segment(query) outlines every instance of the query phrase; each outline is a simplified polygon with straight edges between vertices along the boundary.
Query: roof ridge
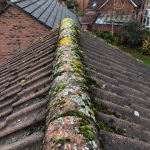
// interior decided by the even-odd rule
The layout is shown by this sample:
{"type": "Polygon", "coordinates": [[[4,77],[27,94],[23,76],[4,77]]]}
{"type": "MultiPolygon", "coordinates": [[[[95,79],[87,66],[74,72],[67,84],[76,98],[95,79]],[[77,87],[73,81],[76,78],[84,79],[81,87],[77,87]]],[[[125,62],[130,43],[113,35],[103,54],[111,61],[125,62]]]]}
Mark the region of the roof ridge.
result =
{"type": "Polygon", "coordinates": [[[98,136],[99,136],[98,127],[97,127],[91,102],[90,95],[88,91],[87,81],[85,75],[84,67],[81,61],[81,52],[78,46],[78,38],[77,36],[79,33],[78,27],[75,24],[72,19],[67,18],[62,21],[60,28],[59,35],[59,40],[57,46],[55,59],[53,64],[54,68],[51,78],[51,89],[49,93],[51,98],[47,108],[48,113],[46,123],[47,128],[45,135],[45,142],[44,149],[59,149],[57,148],[65,149],[69,148],[70,149],[89,149],[100,150],[100,144],[98,136]]]}

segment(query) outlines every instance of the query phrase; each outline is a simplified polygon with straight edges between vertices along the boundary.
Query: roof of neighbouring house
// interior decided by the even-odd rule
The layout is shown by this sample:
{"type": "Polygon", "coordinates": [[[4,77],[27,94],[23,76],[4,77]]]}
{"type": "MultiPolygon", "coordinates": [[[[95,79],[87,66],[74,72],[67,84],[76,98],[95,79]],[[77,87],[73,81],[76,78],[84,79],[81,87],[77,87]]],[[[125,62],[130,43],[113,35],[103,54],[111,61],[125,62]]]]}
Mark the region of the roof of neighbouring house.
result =
{"type": "MultiPolygon", "coordinates": [[[[89,2],[86,8],[88,10],[95,10],[98,9],[96,10],[100,9],[106,5],[110,0],[89,0],[89,2]]],[[[133,5],[137,7],[139,5],[146,2],[144,1],[146,0],[141,1],[143,0],[129,0],[133,5]]]]}
{"type": "Polygon", "coordinates": [[[114,23],[114,25],[121,25],[126,22],[127,22],[133,18],[133,16],[131,15],[114,15],[113,18],[111,14],[100,14],[97,18],[95,22],[95,24],[112,24],[112,19],[114,23]]]}
{"type": "MultiPolygon", "coordinates": [[[[149,92],[150,88],[150,67],[137,60],[131,56],[110,45],[99,38],[94,37],[91,33],[83,29],[73,28],[70,35],[70,29],[75,25],[69,24],[66,31],[63,26],[53,29],[44,36],[36,40],[24,50],[19,52],[13,57],[0,66],[0,144],[0,149],[5,150],[19,150],[24,149],[35,150],[40,150],[44,144],[51,143],[51,150],[56,146],[61,149],[64,146],[72,146],[77,149],[83,145],[87,148],[94,146],[94,150],[103,149],[108,150],[112,149],[117,150],[135,150],[139,149],[148,150],[150,149],[150,96],[149,92]],[[74,143],[74,136],[68,137],[71,134],[63,133],[63,131],[75,132],[78,138],[77,139],[78,144],[74,143]],[[74,45],[71,49],[69,44],[72,39],[74,45]],[[101,147],[97,147],[96,143],[99,139],[101,147]],[[74,105],[77,110],[65,112],[66,110],[74,109],[74,105]],[[86,144],[79,140],[85,137],[86,144]],[[72,99],[62,99],[66,96],[72,97],[72,99]],[[67,49],[72,50],[72,56],[67,49]],[[64,115],[60,115],[63,111],[65,111],[64,115]],[[67,34],[69,37],[63,39],[67,34]],[[64,33],[60,36],[60,31],[64,33]],[[70,103],[73,98],[74,103],[70,103]],[[46,135],[43,134],[46,129],[46,135]],[[57,136],[59,138],[53,139],[57,136]]],[[[68,24],[65,21],[62,25],[68,24]]]]}
{"type": "Polygon", "coordinates": [[[77,16],[67,8],[62,5],[58,0],[18,0],[14,1],[13,1],[9,4],[13,5],[17,6],[17,7],[33,17],[38,21],[51,28],[54,28],[59,25],[64,18],[70,18],[74,20],[79,27],[80,25],[80,24],[77,16]]]}
{"type": "Polygon", "coordinates": [[[95,14],[86,14],[86,15],[82,17],[80,23],[83,24],[93,24],[93,21],[94,23],[97,18],[99,16],[95,14]]]}

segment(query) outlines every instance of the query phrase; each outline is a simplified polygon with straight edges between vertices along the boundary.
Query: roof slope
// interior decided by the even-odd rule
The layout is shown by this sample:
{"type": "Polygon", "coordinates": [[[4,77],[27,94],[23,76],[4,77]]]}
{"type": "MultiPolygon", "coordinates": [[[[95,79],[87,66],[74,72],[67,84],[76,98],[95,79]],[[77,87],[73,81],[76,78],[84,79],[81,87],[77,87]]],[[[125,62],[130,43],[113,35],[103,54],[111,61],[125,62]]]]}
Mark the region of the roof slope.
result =
{"type": "Polygon", "coordinates": [[[150,122],[150,92],[149,94],[150,86],[150,67],[142,63],[118,49],[112,47],[98,38],[95,38],[86,31],[82,31],[82,35],[80,35],[80,40],[82,41],[82,45],[81,49],[87,57],[83,60],[88,74],[91,79],[91,83],[90,87],[91,89],[96,110],[96,118],[101,130],[100,132],[102,137],[101,138],[105,150],[115,149],[114,150],[120,149],[121,150],[137,150],[135,149],[144,150],[150,150],[150,130],[149,126],[150,122]]]}
{"type": "MultiPolygon", "coordinates": [[[[87,114],[95,115],[96,120],[93,119],[93,124],[90,119],[90,126],[96,123],[100,129],[99,137],[101,141],[101,145],[104,150],[108,150],[112,149],[117,150],[119,149],[124,150],[150,150],[150,130],[149,126],[150,122],[150,96],[149,92],[150,88],[150,67],[140,62],[128,55],[115,48],[98,38],[96,38],[87,31],[81,29],[81,34],[79,35],[80,49],[84,52],[85,56],[83,60],[86,72],[82,73],[83,66],[79,61],[75,61],[71,66],[80,73],[81,77],[72,74],[72,79],[82,79],[82,77],[87,79],[83,82],[74,82],[74,86],[69,78],[64,80],[67,85],[65,86],[59,84],[61,94],[72,96],[73,94],[77,96],[81,96],[85,99],[86,104],[90,106],[91,110],[88,109],[87,114]],[[62,92],[66,86],[69,90],[76,87],[79,83],[82,84],[84,89],[90,96],[92,104],[89,104],[89,98],[85,98],[80,91],[76,91],[62,92]]],[[[2,65],[0,67],[1,76],[0,77],[0,117],[0,149],[4,150],[11,149],[19,150],[27,148],[30,150],[40,149],[44,135],[43,131],[45,126],[45,114],[49,96],[48,92],[50,87],[53,85],[55,90],[59,90],[57,81],[51,83],[50,77],[52,70],[52,63],[54,56],[54,52],[58,36],[59,29],[57,28],[53,30],[43,38],[42,37],[37,41],[31,45],[25,50],[20,52],[15,56],[2,65]]],[[[60,138],[53,142],[59,146],[64,144],[64,137],[67,142],[74,143],[70,139],[66,139],[66,133],[63,138],[59,137],[62,133],[63,130],[69,130],[73,132],[81,132],[88,137],[85,138],[91,141],[87,142],[90,146],[94,137],[93,133],[97,129],[84,124],[88,122],[82,118],[84,115],[80,113],[81,118],[79,120],[76,110],[75,112],[76,120],[74,121],[70,113],[61,116],[59,113],[71,109],[73,105],[68,105],[72,102],[63,102],[64,107],[55,103],[55,97],[51,97],[52,103],[55,105],[48,105],[51,107],[47,120],[49,124],[48,118],[52,116],[49,128],[46,128],[46,132],[53,132],[49,137],[54,134],[60,138]],[[61,117],[64,117],[69,126],[64,124],[61,117]],[[71,128],[73,127],[72,123],[75,123],[75,128],[71,128]],[[77,128],[80,124],[79,131],[77,128]]],[[[62,79],[59,73],[60,70],[64,73],[61,67],[65,64],[65,70],[69,65],[67,60],[66,63],[58,63],[53,71],[54,75],[57,75],[59,79],[62,79]]],[[[77,103],[77,109],[82,106],[82,111],[88,108],[79,99],[75,99],[77,103]]],[[[57,57],[61,56],[63,52],[60,48],[60,53],[56,53],[55,62],[58,61],[57,57]]],[[[46,138],[47,142],[52,143],[54,139],[50,138],[46,138]]],[[[78,56],[75,52],[73,58],[78,58],[78,56]]],[[[62,43],[68,42],[70,40],[66,39],[62,43]]],[[[58,93],[54,91],[52,96],[54,96],[58,93]]],[[[64,54],[61,60],[65,61],[64,54]]],[[[84,137],[80,134],[78,139],[84,137]]],[[[77,41],[74,37],[70,39],[77,41]]],[[[66,58],[68,57],[68,53],[66,53],[66,58]]],[[[93,148],[97,150],[102,148],[93,148]]],[[[68,34],[68,30],[64,33],[68,34]]]]}
{"type": "Polygon", "coordinates": [[[19,52],[13,57],[0,66],[0,127],[0,149],[3,150],[9,149],[18,150],[22,150],[26,148],[39,150],[42,143],[44,137],[45,119],[45,115],[46,107],[48,100],[48,94],[50,86],[50,81],[49,77],[52,71],[52,63],[54,56],[54,50],[57,40],[58,32],[58,28],[52,30],[46,35],[38,39],[28,47],[24,50],[19,52]],[[28,136],[32,133],[34,133],[30,136],[28,136]],[[32,132],[36,131],[35,133],[32,132]]]}
{"type": "Polygon", "coordinates": [[[78,18],[75,14],[58,2],[58,0],[23,0],[13,4],[18,7],[22,10],[26,12],[35,18],[39,21],[51,28],[54,28],[59,25],[64,18],[69,18],[73,19],[75,23],[79,26],[80,26],[80,24],[78,18]]]}

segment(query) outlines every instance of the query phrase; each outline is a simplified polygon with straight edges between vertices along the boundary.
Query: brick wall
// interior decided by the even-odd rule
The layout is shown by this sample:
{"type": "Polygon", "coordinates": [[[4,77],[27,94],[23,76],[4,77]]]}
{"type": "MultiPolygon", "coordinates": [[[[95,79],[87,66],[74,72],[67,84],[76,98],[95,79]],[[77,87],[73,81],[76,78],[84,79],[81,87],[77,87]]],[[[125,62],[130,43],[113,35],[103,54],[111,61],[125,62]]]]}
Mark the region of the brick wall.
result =
{"type": "Polygon", "coordinates": [[[50,29],[41,24],[37,21],[31,17],[27,14],[17,8],[16,8],[13,6],[9,6],[0,16],[0,64],[3,62],[7,59],[13,56],[16,52],[25,48],[26,47],[33,41],[50,30],[50,29]]]}
{"type": "Polygon", "coordinates": [[[79,5],[79,7],[77,7],[77,11],[82,11],[80,12],[85,11],[87,10],[85,10],[89,1],[90,0],[77,0],[77,2],[79,5]]]}

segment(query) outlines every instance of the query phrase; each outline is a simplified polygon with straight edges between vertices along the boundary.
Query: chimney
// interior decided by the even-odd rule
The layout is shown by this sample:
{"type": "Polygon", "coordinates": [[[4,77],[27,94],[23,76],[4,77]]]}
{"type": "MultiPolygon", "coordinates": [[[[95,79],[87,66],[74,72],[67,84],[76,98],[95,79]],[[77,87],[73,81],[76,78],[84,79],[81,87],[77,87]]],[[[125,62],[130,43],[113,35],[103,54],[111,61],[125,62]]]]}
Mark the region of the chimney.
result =
{"type": "Polygon", "coordinates": [[[0,0],[0,10],[1,10],[7,5],[7,1],[5,0],[0,0]]]}

